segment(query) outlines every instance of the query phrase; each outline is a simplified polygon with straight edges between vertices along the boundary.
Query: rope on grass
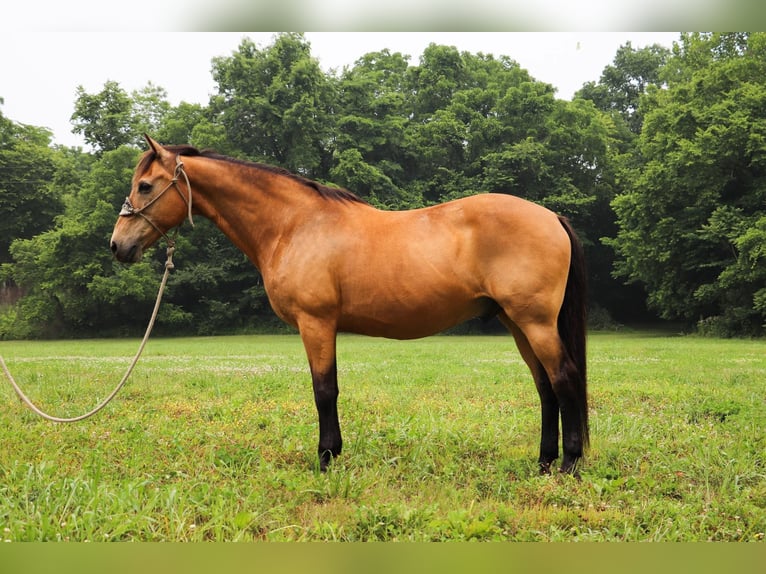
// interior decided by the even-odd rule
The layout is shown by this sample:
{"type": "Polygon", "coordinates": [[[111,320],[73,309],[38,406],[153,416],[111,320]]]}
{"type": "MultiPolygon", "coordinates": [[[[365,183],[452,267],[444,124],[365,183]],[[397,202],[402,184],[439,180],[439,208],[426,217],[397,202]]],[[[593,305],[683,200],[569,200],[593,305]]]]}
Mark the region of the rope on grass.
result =
{"type": "Polygon", "coordinates": [[[145,333],[137,352],[122,379],[114,389],[104,400],[91,410],[79,416],[68,418],[57,417],[46,413],[36,406],[21,389],[11,374],[1,355],[0,357],[0,365],[21,401],[39,416],[52,422],[63,423],[77,422],[88,418],[94,415],[104,408],[117,394],[127,381],[137,363],[150,336],[155,322],[170,271],[174,268],[172,258],[174,250],[174,242],[170,241],[167,250],[167,260],[165,264],[165,269],[158,292],[154,308],[145,333]]]}

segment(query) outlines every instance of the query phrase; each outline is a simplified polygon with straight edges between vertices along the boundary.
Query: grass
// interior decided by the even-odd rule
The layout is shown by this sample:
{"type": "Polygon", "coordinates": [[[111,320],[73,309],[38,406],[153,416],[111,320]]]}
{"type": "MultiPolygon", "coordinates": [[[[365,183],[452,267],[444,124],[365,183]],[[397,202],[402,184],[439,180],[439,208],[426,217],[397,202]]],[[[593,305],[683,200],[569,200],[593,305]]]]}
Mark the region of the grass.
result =
{"type": "MultiPolygon", "coordinates": [[[[128,384],[109,407],[90,420],[65,426],[44,422],[22,406],[5,382],[0,392],[0,493],[0,536],[2,540],[143,541],[335,540],[692,541],[763,541],[766,521],[766,342],[622,334],[592,334],[589,352],[592,447],[582,467],[582,479],[538,476],[539,406],[533,384],[509,337],[437,337],[406,343],[342,335],[339,340],[340,412],[345,451],[326,474],[319,473],[316,458],[317,423],[305,356],[297,336],[254,336],[152,340],[128,384]]],[[[0,344],[1,353],[22,387],[51,414],[73,416],[91,408],[116,385],[135,351],[138,341],[9,342],[0,344]]]]}

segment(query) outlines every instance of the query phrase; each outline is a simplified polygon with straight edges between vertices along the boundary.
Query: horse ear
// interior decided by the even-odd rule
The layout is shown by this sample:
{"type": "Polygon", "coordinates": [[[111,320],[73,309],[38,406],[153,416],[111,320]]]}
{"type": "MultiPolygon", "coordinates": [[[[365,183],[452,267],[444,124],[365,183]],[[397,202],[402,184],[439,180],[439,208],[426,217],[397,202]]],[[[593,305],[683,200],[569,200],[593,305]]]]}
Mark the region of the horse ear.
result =
{"type": "Polygon", "coordinates": [[[167,150],[158,142],[150,137],[149,134],[144,134],[144,138],[149,145],[153,152],[156,153],[158,158],[160,158],[160,161],[173,159],[173,154],[167,150]]]}
{"type": "Polygon", "coordinates": [[[150,147],[152,151],[156,153],[158,152],[158,148],[161,147],[156,141],[151,138],[148,134],[144,133],[144,138],[150,147]]]}
{"type": "Polygon", "coordinates": [[[171,155],[164,147],[148,135],[148,134],[144,134],[144,137],[153,152],[161,159],[165,159],[171,155]]]}

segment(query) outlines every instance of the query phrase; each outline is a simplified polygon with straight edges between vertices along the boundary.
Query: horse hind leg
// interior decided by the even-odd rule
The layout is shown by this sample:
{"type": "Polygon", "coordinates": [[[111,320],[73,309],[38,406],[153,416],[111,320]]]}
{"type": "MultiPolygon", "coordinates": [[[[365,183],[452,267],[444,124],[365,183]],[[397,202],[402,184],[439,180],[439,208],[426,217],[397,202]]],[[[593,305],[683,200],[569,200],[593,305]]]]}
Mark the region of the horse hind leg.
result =
{"type": "Polygon", "coordinates": [[[552,462],[558,457],[559,428],[558,419],[560,414],[562,435],[563,457],[559,471],[577,475],[577,463],[582,458],[587,439],[587,406],[583,397],[586,383],[565,348],[556,323],[528,323],[521,327],[512,321],[506,313],[501,313],[500,318],[513,334],[522,356],[532,372],[541,402],[542,421],[539,465],[542,473],[549,473],[552,462]]]}
{"type": "Polygon", "coordinates": [[[559,440],[559,403],[547,373],[535,354],[526,336],[504,313],[500,313],[499,318],[512,334],[521,355],[531,372],[540,398],[541,406],[541,437],[538,463],[541,474],[550,474],[551,465],[559,456],[558,444],[559,440]]]}
{"type": "Polygon", "coordinates": [[[577,475],[577,463],[583,455],[583,451],[587,441],[587,411],[583,412],[587,407],[584,403],[584,380],[565,348],[558,331],[557,324],[551,325],[526,325],[523,330],[532,350],[545,371],[558,404],[561,420],[563,455],[560,472],[577,475]]]}

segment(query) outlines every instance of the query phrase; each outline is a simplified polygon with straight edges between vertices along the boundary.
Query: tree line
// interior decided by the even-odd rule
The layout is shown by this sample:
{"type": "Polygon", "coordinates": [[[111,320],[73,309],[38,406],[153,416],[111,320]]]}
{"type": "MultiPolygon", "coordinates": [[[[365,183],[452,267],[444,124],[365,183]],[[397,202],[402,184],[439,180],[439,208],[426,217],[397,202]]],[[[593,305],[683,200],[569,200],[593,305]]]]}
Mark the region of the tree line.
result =
{"type": "MultiPolygon", "coordinates": [[[[766,34],[681,34],[672,48],[621,46],[598,80],[586,83],[570,102],[557,98],[551,85],[535,80],[509,56],[462,52],[451,46],[430,44],[416,65],[407,56],[385,49],[365,55],[341,71],[323,72],[303,34],[284,33],[262,48],[246,37],[230,55],[212,59],[212,74],[218,88],[207,104],[169,104],[164,88],[151,84],[130,93],[110,80],[96,94],[77,88],[72,117],[73,131],[82,135],[90,150],[52,145],[50,131],[0,117],[0,338],[125,335],[140,332],[152,307],[164,258],[164,249],[128,268],[113,262],[107,242],[147,133],[166,144],[188,143],[235,157],[273,164],[318,181],[347,188],[382,209],[411,209],[489,190],[528,198],[570,218],[584,242],[589,266],[591,315],[596,324],[664,319],[682,322],[687,328],[718,335],[763,335],[766,317],[766,34]]],[[[206,334],[278,329],[256,269],[207,221],[181,231],[176,263],[157,326],[166,332],[206,334]]]]}

